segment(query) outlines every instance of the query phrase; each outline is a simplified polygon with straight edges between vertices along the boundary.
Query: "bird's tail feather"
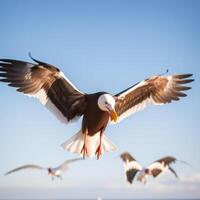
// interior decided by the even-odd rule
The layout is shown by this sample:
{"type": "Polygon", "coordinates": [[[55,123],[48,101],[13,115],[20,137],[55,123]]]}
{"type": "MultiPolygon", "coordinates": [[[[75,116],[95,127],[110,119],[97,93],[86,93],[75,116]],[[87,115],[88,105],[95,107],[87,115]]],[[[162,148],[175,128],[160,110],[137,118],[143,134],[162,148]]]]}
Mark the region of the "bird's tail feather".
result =
{"type": "MultiPolygon", "coordinates": [[[[82,131],[79,131],[78,133],[73,136],[68,140],[61,145],[64,149],[73,153],[77,153],[81,155],[82,155],[81,151],[84,144],[84,134],[82,134],[82,131]]],[[[87,157],[94,157],[95,155],[96,149],[98,148],[100,141],[100,134],[99,132],[92,136],[87,136],[87,157]]],[[[103,154],[108,151],[112,151],[116,150],[116,146],[103,134],[102,139],[101,154],[103,154]]]]}

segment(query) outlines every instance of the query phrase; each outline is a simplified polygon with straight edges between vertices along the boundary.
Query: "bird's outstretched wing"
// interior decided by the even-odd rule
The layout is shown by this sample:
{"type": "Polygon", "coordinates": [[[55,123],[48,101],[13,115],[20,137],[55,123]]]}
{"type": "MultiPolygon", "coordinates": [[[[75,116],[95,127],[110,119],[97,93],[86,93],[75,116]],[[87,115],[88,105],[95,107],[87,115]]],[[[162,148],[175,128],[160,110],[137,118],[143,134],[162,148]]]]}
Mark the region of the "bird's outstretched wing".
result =
{"type": "Polygon", "coordinates": [[[162,164],[163,162],[164,166],[166,166],[176,162],[177,159],[175,157],[169,156],[165,156],[167,157],[164,157],[154,162],[158,162],[162,164]]]}
{"type": "Polygon", "coordinates": [[[138,171],[139,170],[133,169],[129,169],[131,170],[126,171],[126,178],[129,183],[132,184],[133,181],[138,171]]]}
{"type": "Polygon", "coordinates": [[[127,152],[125,152],[120,155],[122,156],[120,156],[123,161],[124,165],[124,168],[126,176],[127,181],[131,184],[133,181],[138,171],[142,170],[142,166],[134,159],[132,155],[127,152]]]}
{"type": "Polygon", "coordinates": [[[123,152],[120,156],[123,161],[125,162],[130,161],[128,162],[132,161],[136,161],[136,159],[128,152],[123,152]]]}
{"type": "Polygon", "coordinates": [[[71,164],[73,162],[79,161],[84,159],[81,158],[77,158],[73,159],[67,160],[64,162],[59,166],[58,167],[61,171],[65,171],[68,167],[70,163],[71,164]]]}
{"type": "Polygon", "coordinates": [[[176,158],[169,156],[162,158],[152,163],[148,168],[150,170],[153,177],[157,177],[160,173],[167,171],[168,169],[177,177],[178,177],[176,173],[170,166],[170,164],[171,164],[176,161],[176,158]]]}
{"type": "Polygon", "coordinates": [[[5,173],[4,175],[8,175],[17,171],[18,171],[26,169],[39,169],[37,170],[47,169],[40,166],[36,165],[29,164],[31,165],[24,165],[14,169],[5,173]]]}
{"type": "Polygon", "coordinates": [[[0,59],[0,81],[8,83],[9,86],[17,88],[17,91],[22,92],[26,95],[37,98],[44,105],[51,111],[53,112],[60,121],[66,123],[82,115],[86,105],[85,94],[79,91],[64,75],[59,69],[49,64],[36,60],[31,57],[37,64],[34,64],[22,61],[9,59],[0,59]]]}
{"type": "Polygon", "coordinates": [[[188,95],[182,92],[182,91],[190,89],[191,87],[184,86],[183,84],[189,83],[193,81],[195,79],[187,79],[193,75],[191,74],[179,74],[181,75],[161,76],[154,76],[139,83],[123,91],[116,95],[115,94],[116,100],[116,104],[115,108],[118,115],[118,122],[136,112],[141,110],[150,104],[156,105],[160,105],[164,104],[169,103],[173,100],[178,101],[180,97],[184,97],[188,95]]]}

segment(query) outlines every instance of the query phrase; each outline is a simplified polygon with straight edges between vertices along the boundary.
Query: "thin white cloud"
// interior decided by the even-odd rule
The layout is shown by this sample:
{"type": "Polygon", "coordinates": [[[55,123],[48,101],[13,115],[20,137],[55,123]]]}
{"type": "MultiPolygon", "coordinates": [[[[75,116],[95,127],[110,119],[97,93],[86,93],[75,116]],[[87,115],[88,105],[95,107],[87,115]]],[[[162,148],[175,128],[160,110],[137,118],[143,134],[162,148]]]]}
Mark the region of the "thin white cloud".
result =
{"type": "Polygon", "coordinates": [[[82,184],[81,182],[79,185],[66,183],[65,185],[58,184],[54,187],[46,188],[27,188],[27,190],[23,189],[23,194],[22,191],[22,187],[16,188],[8,188],[0,189],[0,196],[6,198],[11,196],[17,198],[42,198],[53,198],[51,197],[60,198],[82,198],[80,197],[89,198],[96,198],[97,196],[101,196],[104,198],[200,198],[200,173],[190,174],[180,175],[181,179],[176,179],[171,176],[164,176],[157,179],[150,178],[147,184],[145,185],[135,181],[132,185],[128,184],[125,180],[119,179],[117,177],[106,182],[92,185],[88,183],[82,184]]]}
{"type": "Polygon", "coordinates": [[[189,174],[191,175],[187,174],[186,176],[186,174],[181,177],[181,181],[188,183],[200,183],[200,173],[195,173],[193,174],[189,174]]]}

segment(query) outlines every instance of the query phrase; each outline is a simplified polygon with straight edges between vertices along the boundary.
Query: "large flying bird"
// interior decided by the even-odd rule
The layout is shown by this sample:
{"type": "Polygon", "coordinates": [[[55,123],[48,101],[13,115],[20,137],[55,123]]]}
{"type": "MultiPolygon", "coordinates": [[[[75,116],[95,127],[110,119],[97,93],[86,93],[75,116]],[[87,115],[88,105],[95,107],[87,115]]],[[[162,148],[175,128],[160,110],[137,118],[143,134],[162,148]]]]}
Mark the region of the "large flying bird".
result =
{"type": "Polygon", "coordinates": [[[73,85],[64,75],[59,69],[49,64],[36,60],[30,56],[35,63],[31,63],[17,60],[7,59],[0,59],[0,81],[7,82],[9,86],[18,88],[16,90],[23,93],[26,95],[37,98],[45,106],[57,116],[57,118],[66,123],[83,116],[81,130],[75,135],[64,143],[62,145],[65,150],[76,153],[83,154],[83,157],[97,155],[97,158],[106,151],[111,151],[116,149],[115,145],[107,138],[105,137],[104,132],[108,123],[112,122],[116,123],[136,112],[142,109],[149,104],[159,105],[168,103],[179,100],[180,97],[187,96],[182,91],[190,89],[191,88],[182,85],[193,81],[193,79],[187,79],[193,75],[191,74],[186,74],[166,76],[153,76],[141,82],[134,85],[115,95],[110,94],[106,92],[100,92],[89,94],[82,92],[73,85]]]}
{"type": "Polygon", "coordinates": [[[29,169],[46,170],[47,170],[49,176],[50,175],[52,178],[53,181],[55,177],[60,178],[62,181],[62,178],[61,173],[67,170],[70,163],[81,160],[81,158],[76,158],[74,159],[67,160],[60,165],[56,167],[42,167],[38,165],[30,164],[21,166],[5,173],[5,175],[8,175],[15,172],[22,170],[29,169]]]}
{"type": "Polygon", "coordinates": [[[174,163],[178,160],[176,158],[169,156],[164,157],[154,162],[147,167],[143,168],[140,164],[130,153],[126,152],[125,152],[121,154],[121,159],[122,159],[124,163],[124,167],[127,181],[131,184],[138,172],[137,180],[145,184],[147,180],[147,177],[150,176],[156,177],[162,173],[169,171],[170,171],[174,174],[177,179],[178,177],[178,176],[176,172],[172,169],[170,165],[173,163],[174,163]]]}

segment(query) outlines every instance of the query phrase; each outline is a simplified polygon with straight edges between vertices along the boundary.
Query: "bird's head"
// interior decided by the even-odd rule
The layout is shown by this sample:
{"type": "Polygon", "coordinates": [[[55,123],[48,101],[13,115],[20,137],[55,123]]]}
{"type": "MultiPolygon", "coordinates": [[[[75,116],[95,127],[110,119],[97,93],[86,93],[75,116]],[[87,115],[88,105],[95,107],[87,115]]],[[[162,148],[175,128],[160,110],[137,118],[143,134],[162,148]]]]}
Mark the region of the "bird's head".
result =
{"type": "Polygon", "coordinates": [[[50,168],[48,168],[48,174],[50,175],[52,173],[52,169],[50,168]]]}
{"type": "Polygon", "coordinates": [[[115,121],[116,123],[118,116],[115,110],[115,99],[109,94],[101,94],[103,95],[99,96],[98,101],[98,107],[103,111],[105,111],[109,113],[111,118],[111,120],[115,121]]]}
{"type": "Polygon", "coordinates": [[[146,174],[151,175],[151,169],[150,171],[147,167],[144,171],[146,174]]]}

